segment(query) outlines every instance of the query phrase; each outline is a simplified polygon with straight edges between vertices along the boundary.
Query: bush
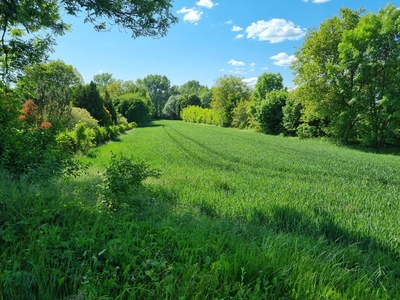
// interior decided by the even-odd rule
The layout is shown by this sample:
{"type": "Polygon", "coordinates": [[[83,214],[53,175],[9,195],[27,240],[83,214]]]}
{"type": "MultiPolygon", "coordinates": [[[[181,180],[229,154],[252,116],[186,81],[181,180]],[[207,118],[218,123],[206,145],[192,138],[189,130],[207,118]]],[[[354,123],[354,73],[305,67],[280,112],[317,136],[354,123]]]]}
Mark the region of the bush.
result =
{"type": "Polygon", "coordinates": [[[78,147],[74,132],[62,132],[56,137],[56,141],[61,151],[69,153],[75,153],[78,149],[78,147]]]}
{"type": "Polygon", "coordinates": [[[136,160],[132,157],[127,157],[122,155],[118,156],[113,153],[110,164],[106,168],[103,184],[102,186],[104,199],[103,202],[109,207],[117,208],[121,199],[129,194],[129,192],[134,192],[142,183],[147,177],[154,177],[158,178],[160,176],[160,172],[155,169],[150,169],[148,165],[142,161],[136,160]]]}
{"type": "Polygon", "coordinates": [[[201,123],[213,125],[219,125],[220,123],[220,118],[216,111],[207,108],[203,108],[196,106],[188,106],[182,110],[181,115],[182,119],[187,122],[197,123],[201,123]]]}
{"type": "Polygon", "coordinates": [[[74,129],[77,124],[81,123],[85,124],[85,126],[90,128],[94,128],[98,127],[98,121],[91,116],[89,112],[85,109],[84,108],[72,107],[71,114],[71,118],[66,126],[70,129],[74,129]]]}

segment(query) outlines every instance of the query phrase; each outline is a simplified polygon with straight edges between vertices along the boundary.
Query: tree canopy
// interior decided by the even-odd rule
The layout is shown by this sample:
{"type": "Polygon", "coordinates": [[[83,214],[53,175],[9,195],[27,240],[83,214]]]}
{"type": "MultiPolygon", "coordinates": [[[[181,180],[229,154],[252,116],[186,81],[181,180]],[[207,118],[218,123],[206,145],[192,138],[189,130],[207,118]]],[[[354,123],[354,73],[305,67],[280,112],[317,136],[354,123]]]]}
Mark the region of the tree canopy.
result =
{"type": "Polygon", "coordinates": [[[211,107],[216,110],[216,111],[220,117],[222,127],[223,126],[231,126],[233,119],[233,111],[236,106],[240,101],[244,101],[249,100],[252,92],[250,88],[247,84],[243,82],[242,78],[230,75],[225,75],[225,76],[218,78],[212,88],[212,98],[211,107]]]}
{"type": "Polygon", "coordinates": [[[147,75],[143,80],[139,80],[138,83],[143,86],[147,88],[153,107],[153,117],[157,118],[161,118],[163,109],[169,97],[170,84],[170,80],[166,76],[160,75],[147,75]]]}
{"type": "Polygon", "coordinates": [[[319,28],[314,29],[309,32],[302,47],[295,54],[297,59],[292,66],[295,76],[294,82],[299,86],[296,91],[296,97],[303,107],[303,118],[307,124],[318,119],[324,122],[323,133],[345,142],[360,140],[364,143],[376,146],[393,143],[399,143],[400,116],[399,94],[400,44],[399,40],[400,24],[400,12],[394,5],[388,4],[385,8],[380,9],[378,13],[369,13],[363,16],[363,10],[354,11],[347,8],[342,8],[338,16],[328,19],[321,24],[319,28]]]}
{"type": "Polygon", "coordinates": [[[100,1],[82,0],[63,0],[59,1],[53,0],[47,1],[41,0],[37,1],[27,0],[5,0],[0,3],[0,74],[6,85],[15,80],[20,72],[27,66],[42,62],[47,59],[49,52],[53,51],[56,37],[70,30],[70,26],[62,21],[61,12],[76,16],[85,15],[84,22],[91,22],[96,30],[103,31],[110,29],[109,26],[117,26],[125,30],[130,31],[133,38],[144,36],[157,38],[165,36],[169,27],[177,22],[177,18],[172,15],[172,0],[155,1],[143,0],[100,1]]]}

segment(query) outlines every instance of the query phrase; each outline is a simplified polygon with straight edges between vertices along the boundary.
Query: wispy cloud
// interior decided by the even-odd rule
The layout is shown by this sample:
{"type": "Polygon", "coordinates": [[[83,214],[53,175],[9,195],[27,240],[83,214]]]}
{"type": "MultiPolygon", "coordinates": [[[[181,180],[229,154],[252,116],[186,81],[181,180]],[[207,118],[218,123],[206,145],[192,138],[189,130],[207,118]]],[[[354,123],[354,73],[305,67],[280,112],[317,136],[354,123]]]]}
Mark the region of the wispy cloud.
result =
{"type": "Polygon", "coordinates": [[[233,66],[245,66],[245,63],[241,61],[237,61],[233,59],[232,58],[229,62],[228,60],[228,64],[231,64],[233,66]]]}
{"type": "Polygon", "coordinates": [[[242,34],[238,34],[235,38],[236,39],[240,39],[244,37],[246,35],[242,34]]]}
{"type": "Polygon", "coordinates": [[[287,67],[291,65],[296,59],[294,55],[288,55],[284,52],[282,52],[270,57],[270,59],[274,60],[274,65],[285,67],[287,67]]]}
{"type": "Polygon", "coordinates": [[[215,3],[211,0],[198,0],[200,1],[196,2],[197,5],[203,7],[210,9],[219,4],[217,3],[215,3]]]}
{"type": "Polygon", "coordinates": [[[199,20],[200,20],[203,13],[203,12],[194,8],[188,8],[184,7],[177,12],[179,14],[184,14],[184,21],[185,21],[196,24],[197,25],[199,20]]]}
{"type": "Polygon", "coordinates": [[[239,26],[234,25],[232,29],[230,30],[236,32],[238,31],[242,31],[244,29],[239,26]]]}
{"type": "Polygon", "coordinates": [[[232,20],[231,20],[228,20],[228,21],[224,23],[229,25],[234,23],[233,22],[232,20]]]}
{"type": "Polygon", "coordinates": [[[284,19],[275,19],[268,21],[261,20],[253,23],[246,28],[247,38],[256,39],[260,41],[268,41],[271,43],[277,43],[282,42],[285,40],[298,40],[302,38],[305,34],[305,30],[295,25],[292,21],[288,21],[284,19]]]}

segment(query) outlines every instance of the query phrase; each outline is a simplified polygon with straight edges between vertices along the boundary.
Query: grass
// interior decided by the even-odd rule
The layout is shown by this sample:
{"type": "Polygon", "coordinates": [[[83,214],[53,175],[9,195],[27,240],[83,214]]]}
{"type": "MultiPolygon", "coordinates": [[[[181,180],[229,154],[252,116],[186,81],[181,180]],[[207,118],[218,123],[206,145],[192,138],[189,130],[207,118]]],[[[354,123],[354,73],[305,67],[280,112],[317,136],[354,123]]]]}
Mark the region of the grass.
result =
{"type": "Polygon", "coordinates": [[[250,132],[175,121],[160,121],[134,130],[117,141],[95,149],[81,160],[91,164],[88,174],[76,179],[65,179],[41,183],[8,180],[7,174],[0,174],[0,299],[395,299],[400,298],[400,248],[399,241],[400,157],[393,155],[379,155],[338,147],[329,143],[268,136],[250,132]],[[120,199],[118,210],[101,205],[101,177],[114,154],[131,156],[144,161],[152,168],[161,170],[161,178],[148,178],[142,187],[120,199]]]}

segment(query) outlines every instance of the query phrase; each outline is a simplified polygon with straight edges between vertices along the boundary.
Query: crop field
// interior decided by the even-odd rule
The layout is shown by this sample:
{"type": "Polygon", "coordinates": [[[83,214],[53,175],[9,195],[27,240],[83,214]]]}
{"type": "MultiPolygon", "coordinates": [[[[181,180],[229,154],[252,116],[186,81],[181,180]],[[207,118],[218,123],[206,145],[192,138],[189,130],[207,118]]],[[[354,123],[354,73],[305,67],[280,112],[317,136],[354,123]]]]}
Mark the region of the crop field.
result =
{"type": "Polygon", "coordinates": [[[176,121],[157,121],[124,135],[120,140],[92,150],[82,161],[90,164],[87,174],[76,179],[63,180],[44,187],[32,187],[35,196],[25,197],[20,192],[21,186],[0,186],[0,196],[11,192],[22,207],[37,202],[37,208],[24,213],[18,210],[21,225],[6,228],[0,245],[9,247],[0,256],[0,299],[32,295],[31,299],[349,299],[400,299],[400,156],[368,153],[323,142],[271,136],[251,132],[176,121]],[[120,202],[117,209],[100,206],[97,188],[101,181],[100,175],[113,155],[133,156],[161,172],[160,178],[147,178],[139,191],[120,202]],[[19,238],[15,238],[20,232],[27,233],[19,238]]]}

